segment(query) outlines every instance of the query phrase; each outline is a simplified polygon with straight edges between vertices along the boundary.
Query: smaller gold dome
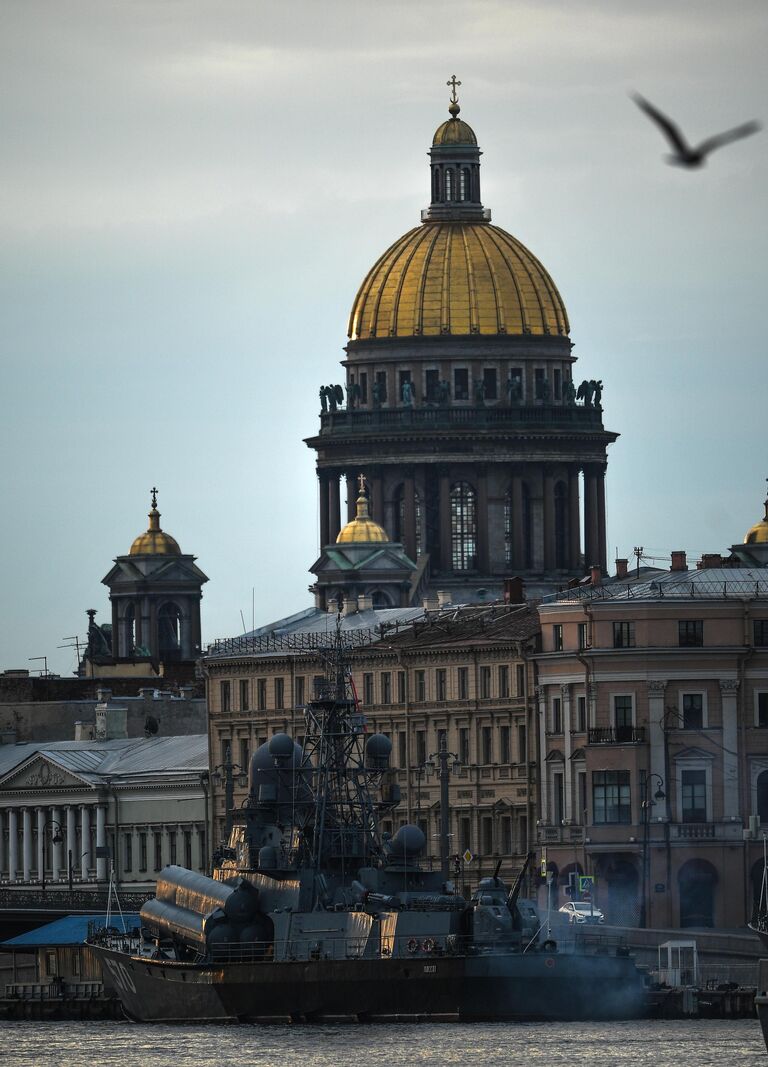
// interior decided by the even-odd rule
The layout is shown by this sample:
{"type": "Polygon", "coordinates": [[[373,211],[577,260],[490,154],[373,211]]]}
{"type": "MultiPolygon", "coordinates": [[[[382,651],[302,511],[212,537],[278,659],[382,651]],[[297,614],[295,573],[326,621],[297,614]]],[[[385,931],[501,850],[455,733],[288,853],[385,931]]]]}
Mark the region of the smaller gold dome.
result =
{"type": "Polygon", "coordinates": [[[477,138],[471,127],[465,122],[454,116],[440,125],[433,136],[433,146],[450,145],[477,145],[477,138]]]}
{"type": "Polygon", "coordinates": [[[174,538],[161,529],[159,520],[160,514],[157,508],[157,490],[153,489],[152,494],[152,505],[149,515],[149,526],[147,531],[136,537],[131,546],[129,554],[133,556],[156,555],[181,555],[180,547],[174,538]]]}
{"type": "Polygon", "coordinates": [[[768,543],[768,499],[765,500],[765,514],[763,519],[751,527],[744,538],[744,544],[764,544],[768,543]]]}
{"type": "Polygon", "coordinates": [[[364,490],[364,480],[361,474],[360,479],[360,494],[356,500],[357,512],[356,517],[345,525],[336,538],[336,543],[378,543],[389,542],[390,538],[384,529],[370,517],[368,510],[368,500],[364,490]]]}

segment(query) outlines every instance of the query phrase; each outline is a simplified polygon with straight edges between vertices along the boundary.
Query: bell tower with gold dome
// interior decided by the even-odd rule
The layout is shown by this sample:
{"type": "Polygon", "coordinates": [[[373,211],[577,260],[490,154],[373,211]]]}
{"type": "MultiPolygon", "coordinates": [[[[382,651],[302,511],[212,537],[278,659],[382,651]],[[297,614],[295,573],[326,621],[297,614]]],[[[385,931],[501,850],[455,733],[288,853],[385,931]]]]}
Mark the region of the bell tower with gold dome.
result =
{"type": "Polygon", "coordinates": [[[176,540],[161,528],[157,500],[157,490],[153,487],[148,529],[134,539],[128,554],[116,557],[113,568],[101,581],[108,586],[112,610],[112,656],[116,662],[150,658],[154,663],[193,662],[199,657],[201,649],[201,629],[200,608],[203,584],[209,580],[196,564],[194,556],[183,554],[176,540]]]}
{"type": "Polygon", "coordinates": [[[568,315],[556,285],[539,260],[515,237],[491,223],[491,213],[480,201],[480,151],[474,131],[461,117],[454,76],[448,118],[436,129],[430,151],[431,198],[418,226],[404,234],[377,259],[360,286],[350,313],[345,361],[347,406],[323,403],[319,433],[306,441],[316,451],[320,496],[320,545],[333,544],[342,528],[340,479],[346,478],[347,520],[354,519],[357,475],[362,471],[370,488],[371,516],[419,567],[419,581],[453,590],[458,600],[498,596],[504,577],[521,574],[532,589],[546,592],[595,565],[606,566],[605,477],[607,446],[619,436],[602,427],[602,381],[592,379],[576,386],[568,315]]]}

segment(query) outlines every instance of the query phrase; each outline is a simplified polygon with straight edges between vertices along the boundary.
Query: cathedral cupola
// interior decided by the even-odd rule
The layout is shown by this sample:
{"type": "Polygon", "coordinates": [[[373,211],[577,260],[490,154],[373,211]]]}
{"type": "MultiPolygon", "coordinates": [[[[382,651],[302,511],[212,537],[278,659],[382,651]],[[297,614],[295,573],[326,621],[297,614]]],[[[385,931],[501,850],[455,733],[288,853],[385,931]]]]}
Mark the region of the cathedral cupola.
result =
{"type": "Polygon", "coordinates": [[[475,133],[469,125],[459,118],[460,109],[456,89],[461,83],[454,75],[447,84],[451,87],[451,100],[448,108],[451,118],[443,122],[435,132],[430,152],[431,168],[431,202],[429,207],[422,212],[422,221],[490,221],[491,211],[483,208],[480,196],[480,153],[475,133]]]}

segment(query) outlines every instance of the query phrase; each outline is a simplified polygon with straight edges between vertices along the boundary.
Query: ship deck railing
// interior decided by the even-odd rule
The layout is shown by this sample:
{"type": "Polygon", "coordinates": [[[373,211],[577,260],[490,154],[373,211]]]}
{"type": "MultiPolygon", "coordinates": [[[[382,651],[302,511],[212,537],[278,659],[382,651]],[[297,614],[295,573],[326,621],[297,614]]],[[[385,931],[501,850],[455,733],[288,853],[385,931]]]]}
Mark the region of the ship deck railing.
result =
{"type": "Polygon", "coordinates": [[[507,955],[533,951],[572,953],[576,951],[584,951],[590,954],[629,955],[626,938],[590,929],[590,931],[559,931],[549,939],[542,930],[536,944],[529,946],[529,938],[519,933],[485,944],[468,935],[426,932],[422,935],[363,935],[356,937],[337,936],[319,931],[315,935],[278,941],[232,942],[217,943],[206,950],[203,945],[179,945],[179,953],[172,942],[146,942],[142,945],[127,946],[124,938],[99,938],[100,943],[114,949],[166,964],[191,962],[198,965],[229,963],[262,963],[344,959],[416,958],[424,961],[431,957],[448,956],[507,955]]]}

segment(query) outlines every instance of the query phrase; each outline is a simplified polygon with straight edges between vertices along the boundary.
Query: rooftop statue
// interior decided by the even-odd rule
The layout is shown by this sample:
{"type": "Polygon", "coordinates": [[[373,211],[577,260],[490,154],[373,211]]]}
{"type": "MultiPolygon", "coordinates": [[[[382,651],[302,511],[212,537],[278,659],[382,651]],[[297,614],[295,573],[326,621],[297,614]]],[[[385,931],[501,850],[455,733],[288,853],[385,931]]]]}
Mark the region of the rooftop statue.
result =
{"type": "Polygon", "coordinates": [[[506,388],[509,404],[518,404],[522,402],[522,382],[519,376],[511,376],[507,379],[506,388]]]}
{"type": "Polygon", "coordinates": [[[412,407],[414,399],[414,392],[411,381],[405,380],[401,386],[401,398],[404,407],[412,407]]]}
{"type": "Polygon", "coordinates": [[[564,384],[563,395],[565,404],[569,406],[575,405],[576,399],[576,388],[572,378],[567,378],[564,384]]]}

